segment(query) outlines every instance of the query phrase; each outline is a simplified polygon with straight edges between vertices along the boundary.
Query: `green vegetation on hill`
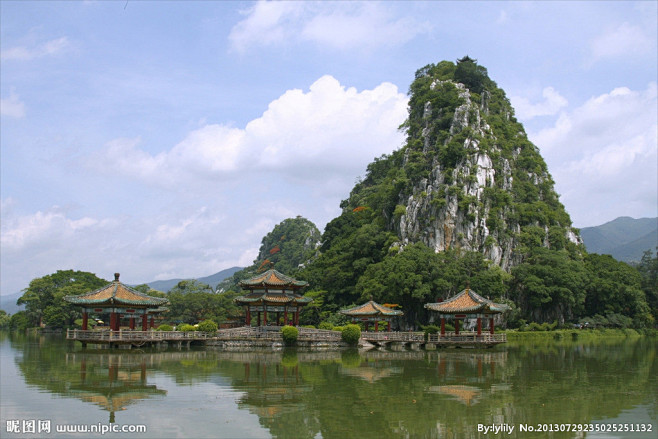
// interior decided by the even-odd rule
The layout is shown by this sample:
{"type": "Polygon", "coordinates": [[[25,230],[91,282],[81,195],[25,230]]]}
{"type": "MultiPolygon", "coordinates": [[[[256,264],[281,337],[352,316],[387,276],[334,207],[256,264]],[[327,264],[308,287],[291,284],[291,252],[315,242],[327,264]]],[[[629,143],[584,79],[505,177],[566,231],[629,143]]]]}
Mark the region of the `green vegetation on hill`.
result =
{"type": "Polygon", "coordinates": [[[607,321],[640,327],[653,324],[658,314],[641,282],[636,270],[621,262],[587,253],[577,240],[577,232],[553,188],[554,184],[538,148],[529,141],[504,92],[488,77],[487,70],[468,56],[455,63],[445,61],[419,68],[410,89],[409,117],[402,127],[407,135],[407,142],[401,149],[375,159],[367,168],[367,173],[341,204],[342,214],[326,225],[320,257],[298,274],[316,290],[311,293],[323,308],[320,312],[309,307],[310,324],[324,313],[369,300],[400,304],[405,313],[403,326],[417,328],[431,319],[422,304],[453,295],[470,283],[473,289],[483,295],[512,305],[507,322],[516,327],[526,321],[567,323],[588,316],[598,316],[607,321]],[[439,233],[458,235],[445,250],[438,252],[427,245],[439,233]],[[479,164],[483,156],[489,157],[493,169],[484,185],[478,184],[479,164]],[[505,270],[490,260],[494,246],[509,254],[505,270]],[[475,236],[485,223],[489,234],[480,242],[459,235],[470,229],[475,236]],[[400,223],[403,218],[414,232],[402,234],[400,223]],[[436,221],[442,215],[443,223],[436,221]]]}
{"type": "Polygon", "coordinates": [[[274,227],[262,240],[258,256],[252,265],[234,273],[234,275],[218,285],[219,291],[239,290],[238,283],[242,280],[252,277],[271,268],[292,276],[302,267],[317,257],[321,234],[317,227],[312,222],[298,215],[296,218],[285,219],[274,227]]]}
{"type": "MultiPolygon", "coordinates": [[[[284,220],[263,238],[259,254],[253,265],[236,273],[213,290],[210,286],[198,281],[180,281],[167,295],[171,303],[168,321],[190,323],[208,319],[218,322],[241,318],[243,310],[234,304],[239,281],[271,268],[310,283],[306,294],[315,300],[302,311],[300,323],[332,328],[347,323],[338,310],[370,300],[399,305],[405,314],[399,323],[401,329],[416,329],[429,324],[432,317],[422,305],[455,295],[468,284],[482,296],[510,305],[506,320],[509,327],[524,327],[527,323],[560,327],[586,319],[604,327],[652,327],[658,319],[658,256],[647,251],[636,268],[607,256],[587,253],[553,187],[553,182],[539,149],[529,141],[505,94],[476,61],[466,56],[455,63],[445,61],[420,68],[410,88],[409,117],[402,126],[408,137],[405,145],[399,150],[375,159],[367,168],[367,173],[341,204],[342,214],[328,223],[322,236],[315,225],[302,217],[284,220]]],[[[48,276],[33,281],[20,301],[26,303],[26,311],[10,318],[16,324],[37,324],[42,319],[52,326],[69,326],[77,312],[56,301],[65,294],[74,294],[66,281],[52,289],[39,287],[53,282],[48,276]]],[[[81,293],[92,290],[97,278],[92,275],[74,287],[81,293]]]]}

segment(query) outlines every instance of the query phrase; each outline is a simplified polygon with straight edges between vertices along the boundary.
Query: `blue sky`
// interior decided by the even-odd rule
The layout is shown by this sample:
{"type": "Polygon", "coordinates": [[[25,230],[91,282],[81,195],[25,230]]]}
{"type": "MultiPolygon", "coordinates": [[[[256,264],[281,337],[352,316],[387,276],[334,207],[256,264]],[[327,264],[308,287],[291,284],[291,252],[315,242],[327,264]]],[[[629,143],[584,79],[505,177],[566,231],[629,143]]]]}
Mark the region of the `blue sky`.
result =
{"type": "Polygon", "coordinates": [[[1,294],[13,294],[28,286],[30,280],[62,269],[88,270],[108,279],[117,271],[125,282],[138,283],[167,278],[204,276],[232,266],[247,266],[256,257],[261,238],[283,219],[301,214],[322,227],[340,213],[339,206],[371,159],[399,148],[405,140],[397,128],[406,119],[407,91],[415,71],[427,64],[469,56],[477,59],[510,98],[532,141],[539,147],[556,182],[556,188],[576,227],[596,226],[619,216],[650,217],[657,216],[657,2],[291,2],[135,1],[108,2],[0,1],[1,94],[1,294]]]}

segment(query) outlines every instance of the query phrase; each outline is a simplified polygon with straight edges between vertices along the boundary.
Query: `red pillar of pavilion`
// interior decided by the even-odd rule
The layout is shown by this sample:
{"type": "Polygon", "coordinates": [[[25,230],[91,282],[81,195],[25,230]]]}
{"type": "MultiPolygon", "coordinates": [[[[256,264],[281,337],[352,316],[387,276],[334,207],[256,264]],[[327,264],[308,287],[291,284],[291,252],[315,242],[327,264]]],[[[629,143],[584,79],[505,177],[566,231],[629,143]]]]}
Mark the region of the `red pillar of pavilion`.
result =
{"type": "Polygon", "coordinates": [[[118,330],[117,325],[117,316],[115,312],[113,310],[110,314],[110,330],[118,330]]]}
{"type": "Polygon", "coordinates": [[[247,307],[246,316],[246,326],[251,326],[251,315],[249,307],[247,307]]]}
{"type": "Polygon", "coordinates": [[[494,321],[493,317],[491,318],[490,319],[490,334],[494,334],[494,321]]]}
{"type": "Polygon", "coordinates": [[[481,319],[479,316],[477,319],[477,334],[479,337],[482,333],[482,328],[481,319]]]}
{"type": "Polygon", "coordinates": [[[142,316],[142,331],[147,331],[147,315],[145,312],[142,316]]]}
{"type": "Polygon", "coordinates": [[[389,319],[387,327],[387,332],[391,332],[391,322],[389,319]]]}
{"type": "Polygon", "coordinates": [[[455,318],[455,335],[459,335],[459,319],[455,318]]]}
{"type": "Polygon", "coordinates": [[[263,326],[267,326],[267,312],[265,309],[264,313],[263,326]]]}
{"type": "Polygon", "coordinates": [[[378,332],[378,320],[376,320],[375,323],[375,332],[378,332]]]}
{"type": "Polygon", "coordinates": [[[87,330],[88,328],[88,314],[87,312],[83,312],[82,319],[82,330],[87,330]]]}
{"type": "Polygon", "coordinates": [[[154,316],[152,315],[150,319],[150,323],[149,327],[151,328],[154,328],[154,316]]]}
{"type": "Polygon", "coordinates": [[[131,330],[134,330],[135,328],[135,320],[134,316],[132,316],[130,317],[129,326],[131,330]]]}
{"type": "Polygon", "coordinates": [[[445,318],[441,318],[441,335],[444,336],[445,334],[445,318]]]}
{"type": "Polygon", "coordinates": [[[283,324],[286,325],[288,324],[288,316],[287,307],[285,307],[284,310],[284,319],[283,324]]]}

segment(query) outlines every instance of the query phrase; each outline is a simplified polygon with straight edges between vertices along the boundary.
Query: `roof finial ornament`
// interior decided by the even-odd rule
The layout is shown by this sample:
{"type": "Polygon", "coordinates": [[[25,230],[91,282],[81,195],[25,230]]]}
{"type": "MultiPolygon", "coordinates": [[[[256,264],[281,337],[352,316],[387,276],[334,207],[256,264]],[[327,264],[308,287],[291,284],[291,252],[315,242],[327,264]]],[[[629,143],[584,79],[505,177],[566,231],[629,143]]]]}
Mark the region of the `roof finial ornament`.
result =
{"type": "Polygon", "coordinates": [[[470,279],[466,281],[466,289],[469,290],[470,290],[470,279]]]}
{"type": "Polygon", "coordinates": [[[119,281],[120,273],[114,273],[115,282],[118,282],[119,281]]]}

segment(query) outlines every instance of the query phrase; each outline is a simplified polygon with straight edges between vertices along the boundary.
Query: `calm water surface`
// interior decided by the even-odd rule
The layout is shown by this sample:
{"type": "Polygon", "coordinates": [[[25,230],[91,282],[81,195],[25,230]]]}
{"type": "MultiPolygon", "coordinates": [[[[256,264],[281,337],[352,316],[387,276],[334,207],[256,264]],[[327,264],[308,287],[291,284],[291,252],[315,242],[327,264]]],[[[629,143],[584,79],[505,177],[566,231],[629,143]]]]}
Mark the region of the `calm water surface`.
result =
{"type": "Polygon", "coordinates": [[[654,339],[616,339],[594,342],[565,342],[510,344],[486,350],[388,351],[361,352],[350,350],[326,352],[293,351],[226,352],[210,348],[174,350],[86,350],[57,336],[28,336],[0,334],[0,437],[17,438],[113,437],[130,438],[423,438],[658,438],[658,341],[654,339]],[[549,424],[587,424],[604,425],[613,423],[626,429],[651,428],[652,432],[519,432],[522,425],[551,428],[549,424]],[[112,425],[126,427],[146,425],[146,433],[61,433],[56,428],[101,428],[112,425]],[[484,425],[503,427],[503,431],[484,433],[484,425]]]}

